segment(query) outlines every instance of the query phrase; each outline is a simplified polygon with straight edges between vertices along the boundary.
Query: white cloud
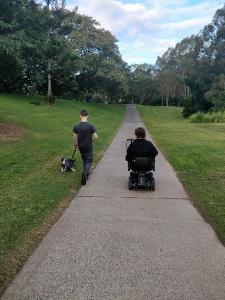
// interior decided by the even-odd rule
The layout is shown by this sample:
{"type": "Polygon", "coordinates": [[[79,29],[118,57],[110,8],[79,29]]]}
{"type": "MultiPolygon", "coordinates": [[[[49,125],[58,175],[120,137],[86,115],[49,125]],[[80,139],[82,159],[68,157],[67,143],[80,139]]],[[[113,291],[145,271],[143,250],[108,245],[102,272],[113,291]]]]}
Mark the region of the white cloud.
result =
{"type": "Polygon", "coordinates": [[[209,1],[207,0],[198,0],[198,3],[190,5],[188,0],[137,0],[131,3],[123,2],[125,0],[67,0],[68,4],[70,8],[78,4],[79,12],[89,15],[96,19],[104,28],[110,30],[119,40],[120,49],[124,59],[128,62],[142,61],[143,58],[148,62],[154,63],[157,55],[161,55],[166,51],[169,46],[173,46],[180,40],[186,36],[198,32],[202,27],[210,22],[217,8],[222,7],[224,1],[220,0],[209,1]]]}
{"type": "Polygon", "coordinates": [[[136,40],[132,43],[131,44],[127,43],[119,43],[121,52],[123,53],[123,57],[125,61],[126,61],[130,64],[138,63],[142,63],[146,62],[154,64],[157,57],[157,56],[161,56],[168,48],[173,46],[177,43],[175,39],[157,39],[153,38],[146,36],[148,37],[140,37],[142,38],[136,40]]]}
{"type": "Polygon", "coordinates": [[[192,19],[178,22],[174,22],[166,23],[162,24],[161,28],[163,29],[172,30],[176,30],[185,29],[198,26],[199,27],[203,26],[210,22],[210,18],[208,17],[202,17],[204,18],[192,19]]]}
{"type": "Polygon", "coordinates": [[[118,8],[127,13],[128,12],[132,13],[136,13],[145,11],[145,6],[143,4],[137,3],[128,4],[130,3],[124,3],[120,1],[111,1],[113,6],[118,8]]]}

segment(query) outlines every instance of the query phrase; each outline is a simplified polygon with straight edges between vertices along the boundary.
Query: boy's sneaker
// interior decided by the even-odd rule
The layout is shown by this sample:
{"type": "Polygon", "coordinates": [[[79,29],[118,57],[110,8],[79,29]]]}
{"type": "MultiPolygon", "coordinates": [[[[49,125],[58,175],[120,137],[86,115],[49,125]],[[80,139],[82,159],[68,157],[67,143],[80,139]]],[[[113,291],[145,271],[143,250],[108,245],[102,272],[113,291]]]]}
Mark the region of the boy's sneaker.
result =
{"type": "Polygon", "coordinates": [[[82,172],[81,185],[86,185],[87,178],[86,173],[82,172]]]}

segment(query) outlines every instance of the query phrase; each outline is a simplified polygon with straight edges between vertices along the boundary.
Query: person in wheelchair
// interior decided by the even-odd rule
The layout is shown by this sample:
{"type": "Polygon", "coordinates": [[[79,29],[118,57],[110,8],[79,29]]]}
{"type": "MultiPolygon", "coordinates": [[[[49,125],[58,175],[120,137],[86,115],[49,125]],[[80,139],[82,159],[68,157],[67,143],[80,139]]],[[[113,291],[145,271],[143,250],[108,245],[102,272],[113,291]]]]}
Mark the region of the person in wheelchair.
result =
{"type": "Polygon", "coordinates": [[[153,177],[153,173],[150,171],[154,171],[155,167],[155,158],[158,154],[156,147],[152,143],[152,142],[146,139],[146,133],[145,128],[139,127],[135,129],[135,139],[131,141],[131,142],[127,149],[126,159],[128,162],[128,170],[133,170],[130,172],[129,183],[129,189],[132,189],[134,187],[145,187],[154,190],[155,188],[155,181],[153,177]]]}

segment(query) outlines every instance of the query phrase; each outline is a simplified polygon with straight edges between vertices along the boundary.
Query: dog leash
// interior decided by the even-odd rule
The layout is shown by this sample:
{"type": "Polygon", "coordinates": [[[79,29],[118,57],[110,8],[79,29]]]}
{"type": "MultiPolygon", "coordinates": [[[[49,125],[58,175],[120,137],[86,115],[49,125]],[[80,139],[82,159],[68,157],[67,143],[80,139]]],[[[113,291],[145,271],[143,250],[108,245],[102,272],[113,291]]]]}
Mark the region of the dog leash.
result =
{"type": "Polygon", "coordinates": [[[77,149],[75,148],[73,153],[71,159],[72,160],[75,154],[77,149]]]}

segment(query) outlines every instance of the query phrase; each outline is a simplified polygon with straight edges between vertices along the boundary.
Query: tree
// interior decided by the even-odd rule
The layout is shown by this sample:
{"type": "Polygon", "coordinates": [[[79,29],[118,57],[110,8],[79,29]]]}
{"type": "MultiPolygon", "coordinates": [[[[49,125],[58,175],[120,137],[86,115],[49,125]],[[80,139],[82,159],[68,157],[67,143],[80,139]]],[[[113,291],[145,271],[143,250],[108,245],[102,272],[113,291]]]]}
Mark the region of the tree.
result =
{"type": "Polygon", "coordinates": [[[46,19],[47,30],[46,31],[46,46],[44,50],[44,53],[47,60],[47,80],[48,84],[46,100],[47,104],[50,104],[52,101],[52,76],[63,68],[60,62],[66,63],[66,58],[70,59],[69,42],[68,36],[72,32],[73,28],[74,15],[77,13],[77,9],[71,12],[65,9],[65,0],[58,1],[56,0],[46,0],[46,5],[44,9],[46,13],[47,18],[46,19]]]}
{"type": "Polygon", "coordinates": [[[130,69],[129,84],[129,98],[131,98],[133,102],[142,104],[146,104],[152,102],[152,98],[156,98],[152,96],[156,89],[156,87],[154,79],[154,69],[152,65],[146,64],[141,64],[139,65],[132,65],[130,69]]]}
{"type": "Polygon", "coordinates": [[[114,101],[127,92],[127,83],[125,65],[119,52],[116,39],[110,32],[100,28],[98,23],[90,17],[78,15],[77,18],[76,26],[70,37],[72,46],[76,54],[78,55],[80,64],[79,74],[77,76],[77,81],[80,91],[82,91],[84,97],[92,97],[92,95],[97,93],[110,100],[110,101],[114,101]]]}
{"type": "Polygon", "coordinates": [[[23,57],[23,52],[26,47],[28,43],[24,29],[28,13],[29,1],[24,1],[20,0],[16,1],[8,0],[2,0],[0,3],[0,60],[1,64],[0,73],[0,91],[17,91],[21,86],[21,81],[24,76],[26,66],[23,57]]]}
{"type": "Polygon", "coordinates": [[[218,111],[223,110],[224,112],[225,106],[225,75],[223,74],[221,74],[218,78],[218,79],[214,81],[210,90],[205,95],[208,100],[213,103],[213,106],[214,110],[218,111]]]}
{"type": "Polygon", "coordinates": [[[70,96],[79,95],[83,96],[95,93],[100,93],[110,101],[116,101],[121,97],[126,94],[128,90],[126,65],[123,61],[119,52],[116,39],[110,32],[100,28],[98,23],[90,17],[78,14],[76,7],[73,11],[65,10],[65,0],[46,0],[41,2],[33,0],[21,0],[15,1],[9,0],[2,0],[0,3],[0,51],[1,65],[0,74],[0,91],[6,91],[11,92],[15,91],[27,94],[39,93],[44,94],[47,92],[46,100],[48,105],[52,100],[53,94],[70,96]]]}
{"type": "Polygon", "coordinates": [[[219,107],[223,102],[223,77],[225,66],[225,60],[224,56],[225,48],[225,6],[216,12],[212,22],[204,27],[197,35],[193,35],[184,39],[173,48],[169,48],[162,57],[158,58],[156,65],[157,75],[162,102],[167,102],[167,99],[173,100],[174,97],[179,99],[179,103],[183,103],[184,107],[184,115],[187,116],[194,112],[201,111],[205,112],[209,110],[213,107],[219,107]]]}

